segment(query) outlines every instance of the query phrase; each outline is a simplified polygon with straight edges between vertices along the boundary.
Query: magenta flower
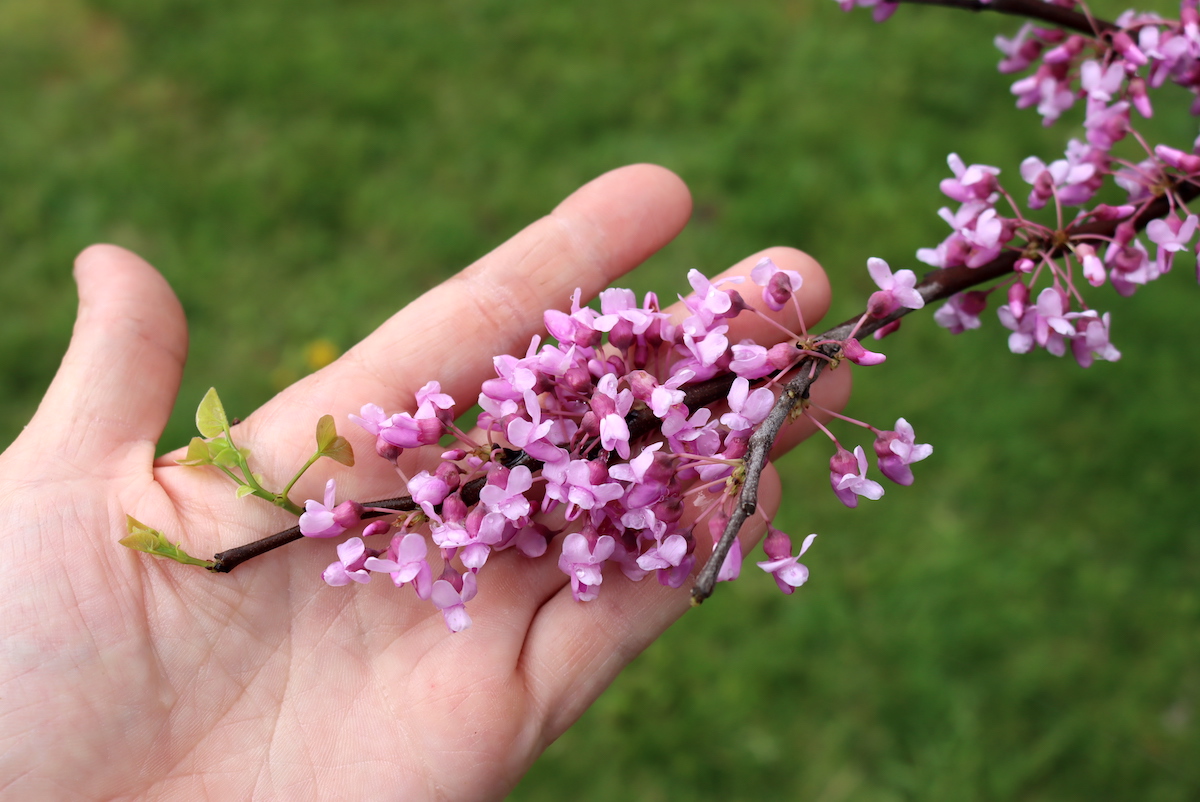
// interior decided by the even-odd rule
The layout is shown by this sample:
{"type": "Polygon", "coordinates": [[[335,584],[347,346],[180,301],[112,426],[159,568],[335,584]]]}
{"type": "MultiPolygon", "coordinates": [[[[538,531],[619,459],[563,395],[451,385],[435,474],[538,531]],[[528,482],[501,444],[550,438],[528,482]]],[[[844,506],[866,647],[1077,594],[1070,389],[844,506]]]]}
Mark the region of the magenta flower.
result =
{"type": "Polygon", "coordinates": [[[1080,261],[1084,277],[1092,287],[1102,286],[1106,278],[1106,272],[1103,263],[1097,255],[1093,246],[1084,243],[1076,247],[1075,254],[1080,261]]]}
{"type": "Polygon", "coordinates": [[[875,501],[884,495],[884,489],[878,483],[866,478],[868,466],[865,452],[861,446],[857,446],[853,454],[840,447],[830,461],[830,479],[834,492],[847,507],[853,508],[857,506],[859,495],[875,501]]]}
{"type": "Polygon", "coordinates": [[[572,297],[571,313],[569,314],[556,310],[547,310],[544,314],[544,322],[549,333],[561,343],[568,345],[578,345],[584,347],[593,347],[601,341],[601,333],[595,329],[594,323],[599,314],[590,308],[580,306],[581,290],[577,288],[572,297]]]}
{"type": "Polygon", "coordinates": [[[688,541],[682,536],[674,533],[649,549],[635,560],[638,568],[645,572],[656,571],[660,584],[677,589],[683,585],[695,563],[694,556],[688,554],[688,541]]]}
{"type": "Polygon", "coordinates": [[[531,504],[524,494],[531,489],[533,483],[532,474],[528,466],[520,465],[508,472],[506,485],[502,487],[489,481],[480,491],[479,500],[491,511],[500,513],[509,520],[516,521],[530,514],[531,504]]]}
{"type": "Polygon", "coordinates": [[[436,607],[442,611],[446,625],[452,633],[460,632],[471,626],[472,621],[465,608],[465,603],[474,598],[477,592],[477,582],[474,573],[468,573],[460,577],[454,576],[461,581],[461,587],[457,588],[449,580],[442,578],[433,583],[430,597],[436,607]]]}
{"type": "MultiPolygon", "coordinates": [[[[1069,193],[1063,191],[1073,187],[1084,186],[1084,190],[1070,192],[1069,203],[1082,203],[1089,199],[1094,191],[1087,183],[1091,181],[1096,171],[1095,163],[1074,161],[1070,157],[1079,153],[1078,148],[1074,151],[1068,150],[1068,159],[1056,160],[1048,166],[1036,157],[1030,156],[1021,163],[1020,174],[1025,181],[1033,186],[1028,199],[1028,204],[1031,209],[1043,208],[1049,199],[1058,193],[1061,198],[1069,193]]],[[[1073,144],[1081,144],[1072,139],[1073,144]]]]}
{"type": "MultiPolygon", "coordinates": [[[[624,495],[624,488],[617,482],[610,482],[606,466],[600,461],[572,460],[564,464],[546,464],[543,469],[543,477],[547,479],[546,499],[567,503],[566,518],[574,521],[582,511],[604,506],[608,502],[617,500],[624,495]]],[[[548,506],[544,503],[542,508],[549,510],[548,506]]]]}
{"type": "Polygon", "coordinates": [[[768,536],[763,540],[764,551],[768,559],[756,563],[760,568],[773,576],[779,589],[784,593],[790,595],[795,589],[805,584],[809,577],[809,569],[799,562],[799,558],[807,551],[817,536],[815,533],[806,537],[798,554],[792,557],[790,538],[783,532],[768,526],[768,536]]]}
{"type": "Polygon", "coordinates": [[[893,274],[887,262],[882,259],[872,257],[867,260],[868,271],[880,290],[871,295],[868,302],[868,307],[872,316],[878,318],[884,318],[900,308],[919,309],[924,306],[924,298],[915,290],[916,276],[912,270],[904,269],[897,271],[893,274]]]}
{"type": "Polygon", "coordinates": [[[1006,56],[999,64],[998,68],[1001,73],[1007,73],[1018,72],[1027,68],[1040,56],[1043,46],[1041,42],[1035,38],[1029,38],[1034,29],[1033,23],[1026,22],[1012,39],[997,35],[994,39],[994,45],[1006,56]]]}
{"type": "Polygon", "coordinates": [[[786,271],[781,269],[768,257],[763,257],[751,271],[751,278],[753,282],[763,288],[762,297],[765,303],[774,311],[781,311],[787,302],[802,286],[803,278],[797,271],[786,271]]]}
{"type": "Polygon", "coordinates": [[[886,477],[899,484],[907,486],[913,484],[913,476],[910,465],[926,458],[932,454],[933,448],[927,444],[916,444],[914,430],[904,418],[899,418],[896,423],[894,431],[881,431],[874,443],[874,449],[877,456],[880,470],[886,477]]]}
{"type": "Polygon", "coordinates": [[[769,352],[767,348],[749,341],[745,341],[731,346],[732,359],[729,366],[730,370],[739,376],[749,379],[757,379],[768,375],[775,369],[769,360],[769,352]]]}
{"type": "Polygon", "coordinates": [[[934,320],[939,325],[947,329],[953,334],[959,334],[966,330],[979,328],[981,324],[979,315],[986,306],[986,294],[976,291],[955,294],[934,313],[934,320]]]}
{"type": "Polygon", "coordinates": [[[407,488],[413,501],[420,505],[426,504],[437,505],[442,503],[451,490],[450,486],[442,477],[431,474],[427,471],[422,471],[407,482],[407,488]]]}
{"type": "Polygon", "coordinates": [[[1155,147],[1154,152],[1167,165],[1190,174],[1200,173],[1200,156],[1188,153],[1160,144],[1155,147]]]}
{"type": "Polygon", "coordinates": [[[1124,82],[1126,74],[1122,64],[1118,62],[1112,62],[1105,70],[1096,60],[1087,60],[1080,65],[1081,87],[1088,97],[1089,108],[1101,108],[1113,99],[1118,93],[1124,82]]]}
{"type": "Polygon", "coordinates": [[[774,404],[775,400],[774,392],[767,388],[760,388],[750,391],[748,379],[739,377],[734,380],[727,399],[731,411],[721,416],[720,422],[732,430],[739,431],[752,429],[764,420],[774,404]]]}
{"type": "Polygon", "coordinates": [[[1129,116],[1130,104],[1125,100],[1107,107],[1099,106],[1089,112],[1084,122],[1087,142],[1105,151],[1111,150],[1114,144],[1124,138],[1130,129],[1129,116]]]}
{"type": "Polygon", "coordinates": [[[1104,361],[1117,361],[1122,355],[1109,341],[1110,314],[1106,313],[1102,316],[1096,316],[1077,321],[1077,326],[1082,329],[1071,341],[1073,353],[1080,367],[1088,368],[1096,357],[1104,361]]]}
{"type": "Polygon", "coordinates": [[[382,408],[370,402],[362,407],[359,415],[349,414],[349,419],[371,434],[378,436],[382,427],[387,424],[388,416],[382,408]]]}
{"type": "MultiPolygon", "coordinates": [[[[694,291],[694,295],[683,299],[686,306],[702,321],[705,328],[710,327],[716,319],[723,317],[733,309],[733,300],[729,293],[720,289],[698,270],[693,269],[688,272],[687,278],[694,291]]],[[[724,280],[718,283],[740,283],[742,278],[724,280]]],[[[689,324],[685,321],[685,328],[689,324]]]]}
{"type": "Polygon", "coordinates": [[[353,537],[337,546],[339,560],[329,565],[322,574],[324,581],[331,586],[337,587],[346,585],[352,582],[364,584],[370,581],[369,571],[365,567],[365,563],[368,558],[376,554],[375,550],[368,550],[360,537],[353,537]]]}
{"type": "Polygon", "coordinates": [[[966,165],[955,152],[948,155],[948,164],[954,174],[954,178],[944,179],[940,184],[940,188],[944,194],[956,201],[965,202],[976,200],[987,201],[998,186],[995,177],[1001,171],[997,168],[985,165],[966,165]]]}
{"type": "Polygon", "coordinates": [[[1158,244],[1157,262],[1161,272],[1169,272],[1174,253],[1187,250],[1187,246],[1195,235],[1200,218],[1191,213],[1183,222],[1173,214],[1166,218],[1153,220],[1147,225],[1146,232],[1150,240],[1158,244]]]}
{"type": "Polygon", "coordinates": [[[347,501],[335,506],[336,487],[334,478],[325,483],[324,503],[309,499],[305,503],[305,512],[301,514],[298,522],[301,534],[307,537],[326,538],[339,536],[345,531],[358,523],[363,509],[361,505],[353,501],[347,501]]]}
{"type": "Polygon", "coordinates": [[[398,534],[393,536],[391,543],[383,558],[371,557],[365,561],[364,566],[367,570],[388,573],[397,588],[411,582],[418,597],[422,599],[429,599],[431,594],[432,578],[431,569],[427,561],[428,544],[422,535],[416,533],[398,534]]]}
{"type": "Polygon", "coordinates": [[[603,564],[614,553],[615,541],[611,536],[604,535],[596,539],[594,546],[589,547],[588,538],[583,534],[576,532],[567,535],[563,542],[561,555],[559,561],[559,568],[571,578],[573,596],[576,601],[591,601],[598,597],[598,589],[603,580],[602,571],[603,564]]]}
{"type": "Polygon", "coordinates": [[[630,434],[625,418],[632,406],[634,399],[629,389],[617,390],[617,376],[610,373],[604,375],[597,384],[597,390],[592,399],[592,407],[600,419],[599,428],[601,443],[604,449],[617,452],[622,459],[628,459],[630,452],[630,434]]]}

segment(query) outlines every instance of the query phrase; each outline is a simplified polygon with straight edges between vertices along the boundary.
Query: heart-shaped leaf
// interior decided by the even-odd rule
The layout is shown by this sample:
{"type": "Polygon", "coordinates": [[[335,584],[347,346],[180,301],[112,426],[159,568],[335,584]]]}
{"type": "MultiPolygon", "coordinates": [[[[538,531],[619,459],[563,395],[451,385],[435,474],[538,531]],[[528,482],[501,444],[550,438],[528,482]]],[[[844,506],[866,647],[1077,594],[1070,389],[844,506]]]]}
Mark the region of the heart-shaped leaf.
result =
{"type": "Polygon", "coordinates": [[[224,433],[229,426],[227,417],[215,388],[210,388],[197,409],[196,420],[197,429],[203,437],[208,438],[216,437],[224,433]]]}

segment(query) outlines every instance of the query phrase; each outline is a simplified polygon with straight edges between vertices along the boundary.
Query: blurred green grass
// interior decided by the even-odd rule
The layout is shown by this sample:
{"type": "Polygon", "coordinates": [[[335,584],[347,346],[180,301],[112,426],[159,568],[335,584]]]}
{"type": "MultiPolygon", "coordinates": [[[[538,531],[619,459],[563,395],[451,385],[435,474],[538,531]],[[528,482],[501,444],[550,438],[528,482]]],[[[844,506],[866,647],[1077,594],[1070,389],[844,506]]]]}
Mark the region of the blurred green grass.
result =
{"type": "MultiPolygon", "coordinates": [[[[191,322],[192,354],[163,449],[187,442],[193,405],[215,383],[232,414],[245,414],[304,371],[306,349],[326,339],[345,349],[422,291],[486,252],[597,173],[629,162],[654,161],[677,171],[692,187],[697,209],[690,227],[631,282],[671,296],[690,266],[711,272],[771,243],[810,251],[831,271],[837,320],[859,308],[870,287],[863,265],[871,254],[914,268],[914,249],[938,242],[946,152],[1001,167],[1011,178],[1024,155],[1056,156],[1078,119],[1044,131],[1030,112],[1016,112],[989,41],[1017,21],[908,6],[882,27],[823,0],[580,4],[541,2],[380,3],[369,0],[8,0],[0,5],[0,254],[0,442],[8,443],[32,413],[66,344],[75,307],[69,262],[88,243],[108,240],[136,250],[161,269],[179,293],[191,322]]],[[[512,798],[912,800],[1186,800],[1200,793],[1198,754],[1200,517],[1194,499],[1199,361],[1188,346],[1199,293],[1188,264],[1114,309],[1114,338],[1126,358],[1085,371],[1051,357],[1009,355],[999,324],[953,339],[919,316],[885,344],[889,363],[859,374],[850,413],[884,425],[904,415],[937,450],[911,489],[891,488],[882,502],[845,511],[828,492],[826,448],[801,449],[783,461],[788,498],[779,524],[798,536],[817,530],[810,585],[786,600],[754,568],[655,644],[537,765],[512,798]]],[[[1165,142],[1190,143],[1196,122],[1162,108],[1152,128],[1165,142]]],[[[1093,297],[1102,310],[1116,297],[1105,288],[1093,297]]]]}

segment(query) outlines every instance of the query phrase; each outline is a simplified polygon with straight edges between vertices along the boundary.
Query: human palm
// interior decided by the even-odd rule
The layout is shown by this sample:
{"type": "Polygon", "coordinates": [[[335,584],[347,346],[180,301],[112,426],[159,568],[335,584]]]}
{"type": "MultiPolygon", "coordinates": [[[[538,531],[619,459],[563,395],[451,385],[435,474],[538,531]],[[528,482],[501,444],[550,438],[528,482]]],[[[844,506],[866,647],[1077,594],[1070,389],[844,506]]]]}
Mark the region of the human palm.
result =
{"type": "MultiPolygon", "coordinates": [[[[174,403],[186,348],[186,328],[178,302],[161,277],[137,257],[113,246],[96,246],[76,262],[81,308],[68,355],[31,424],[0,459],[0,498],[4,511],[0,613],[7,622],[0,671],[0,792],[15,799],[94,798],[487,799],[508,791],[545,747],[575,720],[628,662],[688,608],[688,593],[651,582],[607,582],[597,600],[579,604],[551,554],[533,561],[511,550],[495,554],[481,573],[471,630],[451,635],[435,607],[386,582],[333,590],[319,580],[333,554],[329,543],[298,542],[217,577],[117,547],[127,514],[154,526],[198,556],[214,553],[295,524],[287,514],[258,500],[235,499],[230,484],[214,470],[176,466],[171,455],[154,462],[155,445],[174,403]]],[[[415,390],[432,378],[459,400],[473,398],[496,353],[522,351],[541,326],[541,309],[563,306],[577,285],[588,298],[672,239],[687,219],[690,202],[680,180],[660,168],[637,166],[608,173],[575,193],[551,214],[400,312],[338,361],[280,394],[233,430],[270,487],[280,487],[311,452],[315,421],[328,412],[340,421],[370,400],[391,410],[410,409],[415,390]]],[[[325,477],[337,476],[340,496],[364,499],[394,496],[400,483],[390,465],[372,455],[372,437],[342,425],[360,457],[352,471],[324,459],[297,485],[293,498],[319,497],[325,477]]],[[[806,276],[803,304],[809,324],[825,311],[829,290],[819,267],[798,251],[772,249],[775,261],[806,276]]],[[[820,381],[814,395],[839,407],[850,389],[843,370],[820,381]]],[[[778,483],[768,479],[763,503],[778,504],[778,483]]],[[[786,448],[807,434],[799,424],[784,435],[786,448]]],[[[409,470],[434,454],[404,453],[409,470]]],[[[767,332],[762,324],[747,323],[741,335],[767,332]]],[[[745,273],[758,255],[733,268],[745,273]]]]}

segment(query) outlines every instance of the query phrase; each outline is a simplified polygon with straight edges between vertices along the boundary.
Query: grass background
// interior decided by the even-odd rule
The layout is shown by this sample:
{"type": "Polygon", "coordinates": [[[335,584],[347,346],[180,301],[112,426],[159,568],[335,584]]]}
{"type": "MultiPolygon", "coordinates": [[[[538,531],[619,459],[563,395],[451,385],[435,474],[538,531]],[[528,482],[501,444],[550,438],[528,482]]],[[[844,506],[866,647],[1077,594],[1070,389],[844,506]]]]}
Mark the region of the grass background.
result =
{"type": "MultiPolygon", "coordinates": [[[[1030,112],[1016,112],[989,40],[1018,27],[1015,20],[908,6],[882,27],[827,0],[645,3],[319,0],[4,0],[0,5],[0,443],[8,443],[33,412],[66,345],[75,306],[69,263],[87,243],[109,240],[138,251],[161,269],[182,297],[194,338],[180,403],[163,447],[186,443],[195,402],[214,383],[232,414],[244,414],[304,372],[317,352],[348,347],[410,299],[505,239],[595,174],[627,162],[654,161],[674,169],[692,186],[697,210],[686,232],[639,273],[633,285],[673,295],[690,266],[712,272],[770,243],[799,246],[826,264],[835,288],[834,319],[851,315],[868,293],[867,255],[918,268],[911,254],[945,235],[935,211],[947,152],[1001,167],[1012,181],[1024,155],[1057,156],[1079,117],[1045,131],[1030,112]]],[[[850,512],[828,492],[826,448],[801,449],[784,461],[788,501],[778,523],[795,534],[823,533],[811,554],[812,582],[790,599],[748,573],[655,644],[533,769],[512,799],[1074,800],[1189,800],[1200,794],[1200,636],[1200,518],[1194,498],[1200,364],[1189,343],[1199,292],[1188,263],[1126,302],[1104,287],[1092,303],[1114,310],[1113,336],[1125,359],[1085,370],[1047,355],[1011,356],[998,322],[955,339],[917,315],[886,345],[888,364],[860,374],[850,412],[884,426],[904,415],[938,451],[917,469],[918,484],[850,512]]],[[[1185,147],[1197,130],[1179,91],[1153,121],[1154,139],[1185,147]]]]}

